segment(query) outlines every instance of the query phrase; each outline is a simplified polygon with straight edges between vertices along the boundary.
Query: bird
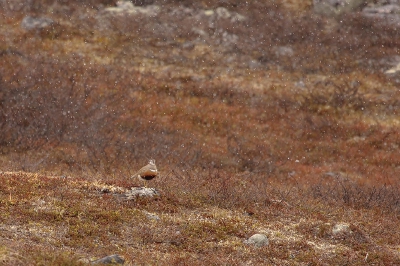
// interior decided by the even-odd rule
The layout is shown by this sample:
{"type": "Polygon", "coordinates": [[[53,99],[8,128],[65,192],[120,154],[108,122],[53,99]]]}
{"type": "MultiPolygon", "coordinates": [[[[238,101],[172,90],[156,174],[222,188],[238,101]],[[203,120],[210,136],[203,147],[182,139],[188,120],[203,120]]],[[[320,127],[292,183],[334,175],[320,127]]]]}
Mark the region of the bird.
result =
{"type": "Polygon", "coordinates": [[[152,179],[156,177],[158,173],[158,171],[154,159],[150,159],[148,164],[135,173],[131,178],[135,178],[136,177],[143,182],[144,181],[146,180],[147,181],[152,179]]]}

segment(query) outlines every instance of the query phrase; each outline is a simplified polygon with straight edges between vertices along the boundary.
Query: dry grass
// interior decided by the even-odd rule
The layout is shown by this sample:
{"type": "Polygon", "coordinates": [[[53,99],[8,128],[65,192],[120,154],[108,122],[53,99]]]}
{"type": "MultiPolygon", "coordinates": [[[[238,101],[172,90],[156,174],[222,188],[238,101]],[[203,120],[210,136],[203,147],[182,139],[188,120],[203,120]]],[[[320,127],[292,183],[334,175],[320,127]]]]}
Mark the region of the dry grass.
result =
{"type": "MultiPolygon", "coordinates": [[[[248,264],[285,265],[366,265],[400,265],[400,234],[394,229],[400,227],[400,201],[399,184],[400,164],[399,96],[396,80],[382,75],[382,59],[396,55],[400,40],[397,30],[354,16],[344,17],[340,27],[334,22],[308,15],[309,2],[285,1],[268,5],[257,0],[245,5],[243,1],[165,1],[162,14],[156,18],[128,16],[112,17],[101,12],[102,6],[92,1],[40,1],[24,5],[3,5],[0,12],[0,38],[0,179],[0,265],[84,265],[85,261],[116,253],[122,255],[129,265],[237,265],[248,264]],[[155,158],[162,175],[150,184],[159,189],[162,197],[126,202],[99,191],[104,187],[120,192],[136,184],[126,178],[150,157],[155,158]],[[18,26],[26,11],[33,15],[51,17],[59,23],[51,31],[27,32],[18,26]],[[211,9],[221,6],[247,17],[246,22],[236,22],[204,16],[201,9],[211,9]],[[270,246],[260,249],[245,245],[243,241],[254,233],[264,233],[270,238],[270,246]],[[352,232],[336,235],[331,230],[337,223],[348,223],[352,232]],[[149,214],[156,214],[160,219],[152,219],[149,214]]],[[[103,1],[102,5],[112,5],[112,1],[103,1]]]]}

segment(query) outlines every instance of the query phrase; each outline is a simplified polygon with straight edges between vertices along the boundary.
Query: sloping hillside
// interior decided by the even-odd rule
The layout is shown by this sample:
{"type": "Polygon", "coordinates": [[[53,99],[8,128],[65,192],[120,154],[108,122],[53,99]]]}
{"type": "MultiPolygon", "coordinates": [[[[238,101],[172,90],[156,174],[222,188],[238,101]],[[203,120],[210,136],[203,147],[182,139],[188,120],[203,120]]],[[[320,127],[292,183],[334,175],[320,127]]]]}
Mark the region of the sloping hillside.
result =
{"type": "Polygon", "coordinates": [[[387,71],[396,65],[400,37],[396,27],[369,19],[357,13],[345,15],[338,20],[312,14],[310,1],[277,1],[268,4],[263,1],[136,1],[137,6],[111,1],[15,1],[0,6],[0,262],[6,265],[83,265],[91,260],[114,254],[124,257],[126,265],[344,265],[400,265],[400,182],[399,78],[396,71],[387,71]],[[153,157],[161,174],[147,185],[160,191],[158,197],[125,200],[122,195],[138,181],[127,178],[153,157]],[[265,234],[269,240],[268,246],[256,247],[244,242],[255,233],[265,234]]]}

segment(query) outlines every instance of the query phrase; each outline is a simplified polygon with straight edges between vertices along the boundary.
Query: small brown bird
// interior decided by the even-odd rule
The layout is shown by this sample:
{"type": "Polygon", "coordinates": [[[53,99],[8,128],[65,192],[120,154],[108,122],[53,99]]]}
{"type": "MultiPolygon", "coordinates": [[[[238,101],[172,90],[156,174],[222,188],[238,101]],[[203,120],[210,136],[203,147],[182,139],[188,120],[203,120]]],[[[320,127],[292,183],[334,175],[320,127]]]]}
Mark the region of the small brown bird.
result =
{"type": "Polygon", "coordinates": [[[136,173],[131,177],[133,178],[137,177],[139,180],[143,181],[147,180],[147,181],[152,179],[157,176],[158,172],[157,168],[155,164],[155,160],[151,159],[150,159],[148,164],[140,169],[137,173],[136,173]]]}

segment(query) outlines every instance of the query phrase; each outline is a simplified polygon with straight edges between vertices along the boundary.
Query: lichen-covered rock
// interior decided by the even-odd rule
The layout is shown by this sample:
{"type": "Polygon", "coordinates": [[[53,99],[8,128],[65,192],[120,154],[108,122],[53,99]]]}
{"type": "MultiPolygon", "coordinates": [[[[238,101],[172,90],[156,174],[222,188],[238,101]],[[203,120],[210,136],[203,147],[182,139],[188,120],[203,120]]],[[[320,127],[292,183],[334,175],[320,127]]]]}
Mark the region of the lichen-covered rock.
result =
{"type": "Polygon", "coordinates": [[[116,254],[108,256],[107,256],[97,260],[91,262],[91,264],[97,265],[104,264],[119,265],[123,265],[125,261],[123,258],[116,254]]]}
{"type": "Polygon", "coordinates": [[[133,187],[132,189],[125,193],[125,196],[128,201],[129,200],[135,199],[138,197],[151,197],[158,196],[160,195],[158,191],[154,188],[138,187],[133,187]]]}
{"type": "Polygon", "coordinates": [[[255,234],[248,239],[244,241],[245,244],[249,244],[253,245],[257,247],[267,246],[269,243],[268,237],[263,234],[255,234]]]}
{"type": "Polygon", "coordinates": [[[116,5],[118,6],[114,7],[110,7],[103,9],[107,12],[109,12],[117,14],[121,14],[125,13],[126,14],[137,15],[139,14],[148,16],[152,17],[157,15],[161,10],[161,8],[160,7],[156,5],[138,6],[133,5],[133,3],[128,1],[117,1],[116,5]]]}

